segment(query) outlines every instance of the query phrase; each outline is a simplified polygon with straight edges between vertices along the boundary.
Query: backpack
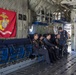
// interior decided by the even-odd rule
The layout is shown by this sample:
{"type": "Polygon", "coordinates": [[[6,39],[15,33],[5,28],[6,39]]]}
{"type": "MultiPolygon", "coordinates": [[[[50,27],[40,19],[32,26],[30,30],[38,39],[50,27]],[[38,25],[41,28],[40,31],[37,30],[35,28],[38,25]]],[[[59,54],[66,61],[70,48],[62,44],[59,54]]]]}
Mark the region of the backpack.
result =
{"type": "Polygon", "coordinates": [[[68,31],[63,30],[60,34],[60,40],[59,41],[60,45],[65,45],[67,42],[68,37],[67,32],[68,31]]]}

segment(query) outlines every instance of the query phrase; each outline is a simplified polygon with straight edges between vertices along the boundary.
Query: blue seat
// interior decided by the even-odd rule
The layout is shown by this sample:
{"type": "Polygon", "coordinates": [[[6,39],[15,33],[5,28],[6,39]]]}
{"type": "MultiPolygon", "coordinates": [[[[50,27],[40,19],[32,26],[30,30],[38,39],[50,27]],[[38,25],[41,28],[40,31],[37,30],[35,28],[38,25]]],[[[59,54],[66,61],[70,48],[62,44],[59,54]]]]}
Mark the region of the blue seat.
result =
{"type": "Polygon", "coordinates": [[[25,52],[25,48],[23,46],[19,46],[17,49],[18,53],[17,54],[17,58],[19,59],[24,58],[25,52]]]}
{"type": "Polygon", "coordinates": [[[7,63],[8,61],[8,56],[9,58],[8,53],[8,48],[1,48],[0,51],[0,64],[7,63]]]}
{"type": "Polygon", "coordinates": [[[9,56],[9,60],[10,62],[20,59],[25,57],[23,56],[29,57],[32,53],[32,46],[30,40],[31,39],[26,38],[22,38],[20,39],[4,39],[2,40],[1,38],[0,43],[0,47],[2,48],[7,47],[8,51],[9,51],[8,56],[9,56]]]}
{"type": "Polygon", "coordinates": [[[28,56],[32,55],[32,45],[30,44],[25,46],[26,50],[26,57],[30,57],[28,56]]]}
{"type": "Polygon", "coordinates": [[[9,61],[12,61],[10,62],[17,60],[17,50],[16,50],[11,46],[9,46],[9,61]]]}

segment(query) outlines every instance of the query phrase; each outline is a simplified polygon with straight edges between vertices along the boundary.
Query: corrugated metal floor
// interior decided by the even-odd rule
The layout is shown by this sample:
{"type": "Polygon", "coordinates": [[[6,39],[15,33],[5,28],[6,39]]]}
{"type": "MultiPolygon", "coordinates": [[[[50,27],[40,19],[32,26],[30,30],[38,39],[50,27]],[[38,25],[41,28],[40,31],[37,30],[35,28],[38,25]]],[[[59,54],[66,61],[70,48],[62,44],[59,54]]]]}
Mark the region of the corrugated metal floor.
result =
{"type": "MultiPolygon", "coordinates": [[[[76,75],[76,52],[70,52],[70,54],[66,57],[65,57],[58,61],[54,64],[51,66],[52,65],[48,65],[44,62],[37,63],[26,68],[23,68],[19,70],[9,74],[7,75],[76,75]]],[[[70,46],[69,49],[71,49],[70,46]]]]}
{"type": "Polygon", "coordinates": [[[44,62],[41,62],[33,65],[26,68],[24,68],[9,74],[7,75],[76,75],[76,53],[75,52],[71,52],[73,53],[69,54],[67,58],[65,57],[60,60],[53,65],[51,66],[52,65],[48,65],[44,62]]]}

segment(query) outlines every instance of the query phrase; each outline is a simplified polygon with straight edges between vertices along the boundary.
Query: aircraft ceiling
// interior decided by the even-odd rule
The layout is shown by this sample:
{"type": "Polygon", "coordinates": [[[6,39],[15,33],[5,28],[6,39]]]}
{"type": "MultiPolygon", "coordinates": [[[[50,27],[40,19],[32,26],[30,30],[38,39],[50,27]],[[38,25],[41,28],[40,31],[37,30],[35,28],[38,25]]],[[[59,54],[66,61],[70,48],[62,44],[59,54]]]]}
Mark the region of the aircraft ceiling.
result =
{"type": "Polygon", "coordinates": [[[68,9],[66,10],[70,9],[69,10],[74,7],[76,7],[76,0],[29,0],[29,5],[32,10],[37,11],[42,7],[42,8],[46,8],[47,10],[47,11],[51,9],[49,8],[53,9],[50,7],[54,7],[53,6],[57,8],[55,9],[62,7],[60,8],[68,9]]]}
{"type": "Polygon", "coordinates": [[[51,6],[54,6],[61,3],[61,1],[64,1],[62,0],[29,0],[29,4],[31,9],[35,11],[36,11],[40,8],[42,7],[48,9],[49,10],[51,6]]]}

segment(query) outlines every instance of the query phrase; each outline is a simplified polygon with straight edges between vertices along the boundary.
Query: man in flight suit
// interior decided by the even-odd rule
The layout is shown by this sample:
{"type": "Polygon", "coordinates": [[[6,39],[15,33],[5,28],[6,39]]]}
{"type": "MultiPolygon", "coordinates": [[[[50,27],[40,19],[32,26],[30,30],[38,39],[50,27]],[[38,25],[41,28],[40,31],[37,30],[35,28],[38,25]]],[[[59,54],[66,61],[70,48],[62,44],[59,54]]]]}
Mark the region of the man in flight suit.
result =
{"type": "Polygon", "coordinates": [[[60,37],[59,43],[61,46],[62,52],[62,57],[64,52],[67,56],[68,52],[67,50],[68,46],[67,43],[68,35],[67,31],[62,29],[62,27],[59,27],[59,30],[58,28],[60,37]]]}
{"type": "Polygon", "coordinates": [[[44,40],[45,46],[47,49],[49,53],[51,60],[52,64],[53,63],[58,60],[58,51],[57,46],[51,43],[50,38],[51,40],[51,35],[49,34],[47,34],[45,39],[44,40]]]}
{"type": "Polygon", "coordinates": [[[39,39],[39,37],[37,33],[34,34],[33,45],[33,53],[34,53],[38,56],[39,55],[43,55],[47,64],[48,64],[52,63],[50,61],[48,50],[44,48],[41,48],[39,45],[38,37],[39,39]]]}

